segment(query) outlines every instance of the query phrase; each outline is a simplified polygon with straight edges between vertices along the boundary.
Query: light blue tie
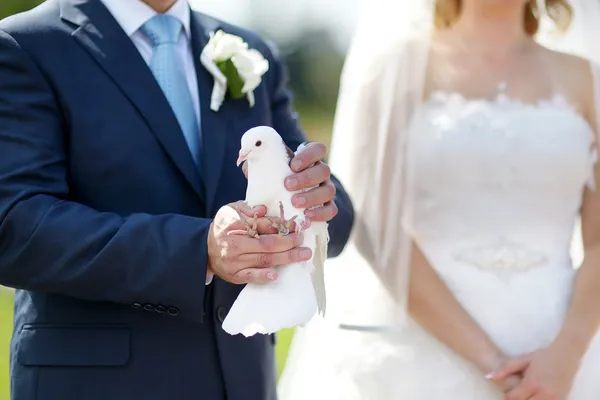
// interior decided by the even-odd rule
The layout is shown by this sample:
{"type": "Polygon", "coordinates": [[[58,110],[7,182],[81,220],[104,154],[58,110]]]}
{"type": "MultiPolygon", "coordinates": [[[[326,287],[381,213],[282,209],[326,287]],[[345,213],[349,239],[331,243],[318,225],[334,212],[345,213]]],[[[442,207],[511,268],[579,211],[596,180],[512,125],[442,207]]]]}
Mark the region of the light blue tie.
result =
{"type": "Polygon", "coordinates": [[[150,62],[150,68],[169,103],[180,125],[196,165],[200,166],[201,143],[199,127],[192,99],[182,65],[177,56],[176,44],[182,29],[182,23],[176,18],[169,15],[158,14],[146,22],[140,29],[150,40],[153,48],[153,52],[150,62]]]}

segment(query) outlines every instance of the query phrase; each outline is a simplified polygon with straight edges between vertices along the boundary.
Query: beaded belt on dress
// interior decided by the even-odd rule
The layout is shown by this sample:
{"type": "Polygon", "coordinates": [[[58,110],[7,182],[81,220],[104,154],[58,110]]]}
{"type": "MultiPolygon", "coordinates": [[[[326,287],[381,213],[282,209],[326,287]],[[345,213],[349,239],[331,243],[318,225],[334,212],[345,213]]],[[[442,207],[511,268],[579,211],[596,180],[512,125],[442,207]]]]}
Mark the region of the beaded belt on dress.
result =
{"type": "Polygon", "coordinates": [[[544,265],[548,260],[544,253],[531,249],[525,245],[511,242],[502,241],[495,244],[489,245],[481,245],[463,248],[455,253],[453,258],[457,261],[475,266],[482,269],[489,270],[527,270],[544,265]]]}

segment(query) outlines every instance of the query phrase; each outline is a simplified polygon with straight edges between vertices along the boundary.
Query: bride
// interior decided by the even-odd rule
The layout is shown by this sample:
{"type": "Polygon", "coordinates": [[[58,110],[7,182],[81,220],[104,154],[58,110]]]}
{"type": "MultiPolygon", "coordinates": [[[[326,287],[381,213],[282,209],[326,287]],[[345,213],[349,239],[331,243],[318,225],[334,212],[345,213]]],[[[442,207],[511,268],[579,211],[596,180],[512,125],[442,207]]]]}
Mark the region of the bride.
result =
{"type": "Polygon", "coordinates": [[[589,58],[600,57],[600,34],[589,33],[600,15],[600,5],[594,0],[565,1],[561,0],[406,0],[371,2],[349,54],[342,81],[331,164],[353,196],[358,218],[349,247],[342,256],[327,263],[328,311],[325,320],[315,320],[297,331],[279,389],[282,400],[391,400],[528,400],[597,400],[600,396],[600,336],[596,335],[600,320],[600,195],[594,188],[600,175],[596,161],[596,95],[600,86],[589,60],[557,51],[561,49],[589,58]],[[584,258],[580,268],[570,254],[573,233],[580,219],[584,258]]]}

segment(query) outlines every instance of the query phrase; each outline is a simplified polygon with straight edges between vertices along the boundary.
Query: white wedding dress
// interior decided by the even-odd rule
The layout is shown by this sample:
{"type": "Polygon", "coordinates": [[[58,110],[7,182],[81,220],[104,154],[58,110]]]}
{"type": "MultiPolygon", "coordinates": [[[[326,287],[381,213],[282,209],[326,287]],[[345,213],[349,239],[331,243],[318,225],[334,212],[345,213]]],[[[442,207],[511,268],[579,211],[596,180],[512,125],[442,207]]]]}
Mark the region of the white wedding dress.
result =
{"type": "MultiPolygon", "coordinates": [[[[468,100],[457,94],[436,93],[432,96],[414,116],[409,147],[415,163],[416,199],[414,213],[416,242],[457,299],[503,351],[512,356],[521,355],[549,345],[560,328],[569,302],[576,271],[570,256],[571,243],[585,187],[593,182],[593,166],[596,161],[593,131],[585,120],[560,96],[534,104],[528,104],[500,95],[494,100],[468,100]]],[[[478,370],[455,354],[412,321],[403,332],[373,332],[343,329],[327,320],[316,320],[297,332],[304,339],[292,347],[288,367],[281,380],[280,400],[502,400],[503,396],[478,370]]],[[[600,400],[600,338],[593,343],[583,361],[569,400],[600,400]]],[[[326,271],[328,281],[357,273],[350,264],[340,270],[326,271]]],[[[332,302],[365,302],[358,288],[355,299],[336,299],[332,292],[332,302]]]]}

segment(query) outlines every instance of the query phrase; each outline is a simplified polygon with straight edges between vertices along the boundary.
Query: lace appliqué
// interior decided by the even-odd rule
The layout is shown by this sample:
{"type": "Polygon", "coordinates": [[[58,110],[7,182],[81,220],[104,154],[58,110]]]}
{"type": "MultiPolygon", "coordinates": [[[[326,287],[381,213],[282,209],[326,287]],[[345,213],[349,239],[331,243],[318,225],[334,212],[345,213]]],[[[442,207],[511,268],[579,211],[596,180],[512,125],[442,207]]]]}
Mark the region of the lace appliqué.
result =
{"type": "Polygon", "coordinates": [[[598,141],[593,129],[589,123],[565,97],[564,95],[558,94],[531,102],[512,97],[504,93],[498,93],[494,98],[468,98],[458,92],[434,91],[425,103],[426,108],[431,107],[436,108],[442,106],[445,111],[433,116],[433,124],[439,128],[436,134],[438,138],[445,132],[452,129],[461,118],[467,118],[475,125],[471,128],[476,132],[481,132],[481,126],[490,128],[489,132],[502,132],[506,138],[514,137],[515,131],[508,128],[508,122],[505,117],[499,117],[492,111],[497,109],[518,111],[529,110],[542,110],[567,112],[581,122],[589,132],[591,147],[589,155],[588,177],[584,184],[591,190],[596,191],[595,169],[599,156],[598,141]]]}
{"type": "Polygon", "coordinates": [[[459,108],[464,110],[469,107],[478,109],[482,107],[487,107],[491,104],[495,106],[521,111],[525,109],[545,109],[543,108],[554,109],[558,108],[570,110],[576,113],[578,118],[584,118],[576,110],[574,106],[569,103],[563,95],[558,94],[545,98],[530,102],[509,96],[504,93],[500,93],[492,98],[468,98],[460,93],[454,92],[436,91],[431,94],[427,103],[435,105],[443,104],[445,106],[452,108],[459,108]]]}

